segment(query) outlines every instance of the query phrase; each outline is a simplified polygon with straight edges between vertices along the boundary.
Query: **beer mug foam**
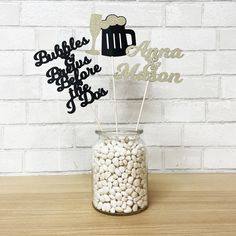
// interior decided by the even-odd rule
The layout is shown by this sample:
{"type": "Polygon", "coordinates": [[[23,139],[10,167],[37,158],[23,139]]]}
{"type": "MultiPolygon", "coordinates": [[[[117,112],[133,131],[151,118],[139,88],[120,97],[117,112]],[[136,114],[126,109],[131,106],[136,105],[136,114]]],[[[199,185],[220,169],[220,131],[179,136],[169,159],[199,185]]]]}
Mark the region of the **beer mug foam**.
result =
{"type": "Polygon", "coordinates": [[[125,29],[126,22],[126,18],[122,16],[110,15],[105,18],[107,19],[101,21],[102,37],[102,49],[101,51],[103,56],[122,56],[126,55],[126,48],[131,45],[136,45],[136,40],[134,31],[130,29],[125,29]],[[130,35],[131,39],[131,43],[128,43],[127,36],[128,35],[130,35]]]}
{"type": "Polygon", "coordinates": [[[109,15],[105,20],[102,20],[101,25],[101,29],[106,29],[110,27],[111,26],[119,25],[122,26],[126,24],[126,18],[122,16],[118,16],[111,14],[113,15],[109,15]]]}

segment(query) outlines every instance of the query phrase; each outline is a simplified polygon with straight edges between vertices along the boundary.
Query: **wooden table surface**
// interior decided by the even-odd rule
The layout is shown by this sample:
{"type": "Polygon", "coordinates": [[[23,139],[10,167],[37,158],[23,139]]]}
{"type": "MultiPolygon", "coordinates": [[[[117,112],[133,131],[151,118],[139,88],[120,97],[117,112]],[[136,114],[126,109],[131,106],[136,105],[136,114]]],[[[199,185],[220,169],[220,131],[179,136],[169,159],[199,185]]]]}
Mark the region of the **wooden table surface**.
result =
{"type": "Polygon", "coordinates": [[[110,235],[204,235],[236,235],[236,174],[149,174],[149,186],[150,204],[148,209],[140,214],[129,216],[110,216],[102,214],[94,210],[91,204],[91,175],[57,176],[13,177],[0,177],[0,235],[3,236],[51,236],[110,235]]]}

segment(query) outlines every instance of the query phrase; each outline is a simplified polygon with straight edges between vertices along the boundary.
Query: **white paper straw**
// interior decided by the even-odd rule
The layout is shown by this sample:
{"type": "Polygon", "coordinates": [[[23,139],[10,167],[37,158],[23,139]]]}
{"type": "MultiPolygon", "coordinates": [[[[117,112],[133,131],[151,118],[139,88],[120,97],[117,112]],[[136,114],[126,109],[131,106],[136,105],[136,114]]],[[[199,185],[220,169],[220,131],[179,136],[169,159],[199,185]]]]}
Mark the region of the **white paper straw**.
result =
{"type": "Polygon", "coordinates": [[[142,113],[145,100],[147,91],[149,84],[149,79],[146,83],[145,89],[142,102],[141,107],[139,113],[138,120],[136,126],[136,132],[138,130],[141,117],[142,113]]]}
{"type": "Polygon", "coordinates": [[[118,134],[118,124],[117,111],[117,107],[116,92],[115,80],[114,75],[115,71],[114,66],[114,57],[112,57],[112,73],[113,89],[113,98],[114,110],[115,116],[116,130],[116,134],[118,134]]]}

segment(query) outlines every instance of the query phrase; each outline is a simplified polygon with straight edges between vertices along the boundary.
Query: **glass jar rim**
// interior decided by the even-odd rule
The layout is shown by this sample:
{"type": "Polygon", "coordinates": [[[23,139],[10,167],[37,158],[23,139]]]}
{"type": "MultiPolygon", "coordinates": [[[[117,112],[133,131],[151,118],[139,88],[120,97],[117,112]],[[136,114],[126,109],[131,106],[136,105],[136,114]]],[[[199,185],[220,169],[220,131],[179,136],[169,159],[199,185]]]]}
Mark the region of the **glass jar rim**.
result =
{"type": "Polygon", "coordinates": [[[139,135],[143,133],[143,130],[141,129],[135,130],[137,129],[125,129],[127,128],[122,129],[118,129],[118,131],[115,130],[117,129],[111,128],[108,128],[100,130],[95,130],[95,133],[99,135],[127,135],[139,135]]]}

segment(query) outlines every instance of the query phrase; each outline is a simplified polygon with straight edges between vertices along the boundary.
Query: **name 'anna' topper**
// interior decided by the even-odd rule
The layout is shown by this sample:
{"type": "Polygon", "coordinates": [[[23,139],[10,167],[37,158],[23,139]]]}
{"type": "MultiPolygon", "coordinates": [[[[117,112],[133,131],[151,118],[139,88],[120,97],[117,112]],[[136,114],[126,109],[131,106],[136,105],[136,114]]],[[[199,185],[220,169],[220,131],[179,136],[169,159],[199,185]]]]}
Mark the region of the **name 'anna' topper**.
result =
{"type": "Polygon", "coordinates": [[[46,76],[49,78],[47,82],[50,84],[54,83],[58,86],[56,91],[60,92],[64,90],[64,89],[68,89],[69,94],[70,98],[65,106],[69,109],[67,113],[74,113],[76,110],[75,100],[77,97],[80,102],[81,100],[80,106],[84,107],[106,95],[107,95],[108,91],[100,87],[96,92],[92,91],[90,86],[84,82],[89,76],[94,75],[99,72],[103,69],[97,64],[93,66],[87,66],[93,61],[86,56],[81,60],[75,61],[75,55],[70,53],[73,51],[89,43],[89,39],[83,37],[81,41],[79,40],[75,41],[71,37],[68,45],[66,41],[63,41],[61,47],[57,43],[54,47],[54,52],[49,53],[44,50],[38,52],[33,56],[36,61],[35,65],[40,66],[56,59],[59,58],[63,59],[64,61],[65,68],[60,68],[56,66],[52,67],[46,72],[46,76]]]}

